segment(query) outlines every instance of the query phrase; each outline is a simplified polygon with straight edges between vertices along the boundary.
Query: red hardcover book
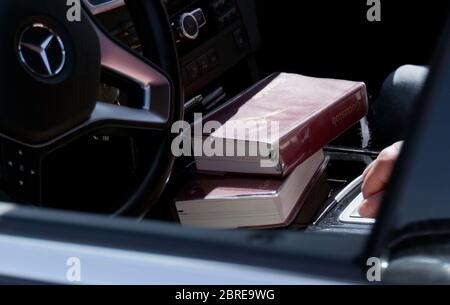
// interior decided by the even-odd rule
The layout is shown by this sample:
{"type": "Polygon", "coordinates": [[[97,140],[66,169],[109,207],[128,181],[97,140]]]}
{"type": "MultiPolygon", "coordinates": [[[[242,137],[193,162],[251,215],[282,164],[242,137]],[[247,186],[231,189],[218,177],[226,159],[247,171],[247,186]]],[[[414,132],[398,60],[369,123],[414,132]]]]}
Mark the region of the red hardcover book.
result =
{"type": "MultiPolygon", "coordinates": [[[[364,83],[341,80],[313,78],[295,74],[279,73],[270,76],[240,95],[232,99],[202,120],[203,128],[208,121],[217,121],[222,125],[219,129],[203,132],[202,141],[209,143],[216,150],[219,142],[226,143],[221,146],[222,153],[196,156],[197,170],[206,171],[283,176],[287,176],[300,164],[359,121],[367,114],[368,108],[367,90],[364,83]],[[235,126],[242,126],[237,133],[231,132],[235,126]],[[241,154],[236,153],[240,147],[241,154]]],[[[198,128],[200,122],[194,124],[198,128]]]]}
{"type": "Polygon", "coordinates": [[[236,177],[225,175],[199,175],[190,181],[180,192],[176,198],[176,210],[181,223],[185,226],[218,229],[287,227],[297,215],[304,204],[309,192],[326,164],[326,160],[322,151],[319,151],[302,163],[286,178],[282,179],[278,177],[250,177],[240,176],[236,177]]]}

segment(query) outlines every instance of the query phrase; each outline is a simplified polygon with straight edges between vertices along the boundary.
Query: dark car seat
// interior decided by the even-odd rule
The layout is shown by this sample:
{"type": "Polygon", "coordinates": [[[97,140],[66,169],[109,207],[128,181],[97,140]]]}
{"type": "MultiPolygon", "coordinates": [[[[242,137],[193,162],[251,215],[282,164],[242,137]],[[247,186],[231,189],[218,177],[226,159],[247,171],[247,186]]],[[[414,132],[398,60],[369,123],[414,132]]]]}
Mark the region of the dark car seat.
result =
{"type": "Polygon", "coordinates": [[[379,96],[372,106],[373,114],[371,122],[372,138],[371,148],[381,149],[390,145],[396,142],[404,139],[405,131],[408,125],[410,114],[416,100],[419,96],[424,85],[430,68],[424,66],[408,65],[404,65],[399,68],[388,76],[383,85],[379,96]]]}

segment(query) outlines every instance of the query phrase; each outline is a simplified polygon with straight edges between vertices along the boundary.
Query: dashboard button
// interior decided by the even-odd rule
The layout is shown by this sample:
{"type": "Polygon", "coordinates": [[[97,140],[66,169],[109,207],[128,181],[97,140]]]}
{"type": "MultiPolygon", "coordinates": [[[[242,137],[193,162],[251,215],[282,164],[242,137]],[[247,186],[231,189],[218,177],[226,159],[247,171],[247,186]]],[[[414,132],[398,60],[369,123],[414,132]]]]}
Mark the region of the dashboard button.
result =
{"type": "Polygon", "coordinates": [[[209,71],[210,69],[210,64],[207,55],[202,55],[204,56],[199,57],[197,61],[202,73],[205,73],[209,71]]]}
{"type": "Polygon", "coordinates": [[[235,33],[233,33],[236,44],[238,47],[238,48],[242,49],[245,45],[245,38],[243,32],[241,28],[238,29],[233,32],[235,33]]]}
{"type": "Polygon", "coordinates": [[[211,67],[216,67],[219,63],[218,55],[217,54],[216,50],[212,49],[210,50],[209,50],[207,54],[211,67]]]}
{"type": "Polygon", "coordinates": [[[198,78],[200,73],[200,70],[196,62],[192,62],[186,66],[186,70],[188,75],[188,79],[191,81],[192,81],[198,78]]]}

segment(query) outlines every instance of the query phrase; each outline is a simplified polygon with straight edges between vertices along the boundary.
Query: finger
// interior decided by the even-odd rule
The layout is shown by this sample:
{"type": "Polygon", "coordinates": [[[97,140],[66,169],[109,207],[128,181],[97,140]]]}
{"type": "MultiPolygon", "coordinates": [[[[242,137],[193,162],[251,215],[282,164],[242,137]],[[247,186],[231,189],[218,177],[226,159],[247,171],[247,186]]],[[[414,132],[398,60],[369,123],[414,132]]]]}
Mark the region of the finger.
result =
{"type": "Polygon", "coordinates": [[[377,161],[367,174],[362,186],[362,190],[363,194],[366,199],[379,192],[383,190],[388,182],[391,174],[392,166],[392,162],[384,161],[377,161]]]}
{"type": "Polygon", "coordinates": [[[382,152],[378,158],[370,167],[366,173],[362,188],[364,198],[368,198],[384,189],[384,188],[389,181],[396,160],[399,152],[397,148],[392,146],[382,151],[382,152]]]}
{"type": "Polygon", "coordinates": [[[399,154],[403,146],[404,142],[403,141],[399,141],[401,142],[398,142],[392,145],[395,150],[397,150],[397,151],[399,154]]]}
{"type": "Polygon", "coordinates": [[[384,192],[380,192],[363,201],[363,205],[359,208],[359,213],[361,217],[366,218],[375,218],[378,214],[381,203],[383,198],[384,192]]]}
{"type": "Polygon", "coordinates": [[[362,175],[363,179],[366,179],[368,173],[373,166],[374,162],[373,162],[367,166],[362,175]]]}

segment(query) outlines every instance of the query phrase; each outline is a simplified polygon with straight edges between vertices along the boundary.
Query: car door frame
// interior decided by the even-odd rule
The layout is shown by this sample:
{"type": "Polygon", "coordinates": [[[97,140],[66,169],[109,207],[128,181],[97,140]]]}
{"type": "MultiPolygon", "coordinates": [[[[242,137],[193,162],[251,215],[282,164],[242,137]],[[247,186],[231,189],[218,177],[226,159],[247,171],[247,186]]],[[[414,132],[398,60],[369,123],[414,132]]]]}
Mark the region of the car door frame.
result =
{"type": "Polygon", "coordinates": [[[136,222],[130,219],[107,218],[102,216],[50,210],[33,209],[3,204],[0,219],[0,249],[3,243],[8,242],[8,249],[18,249],[15,258],[10,257],[16,252],[1,252],[0,278],[4,281],[68,284],[64,270],[68,270],[64,257],[84,257],[87,251],[94,254],[96,263],[89,261],[86,265],[92,266],[85,273],[91,276],[81,283],[98,284],[110,283],[115,284],[186,284],[190,283],[205,284],[299,284],[312,283],[319,284],[354,283],[364,281],[362,258],[368,236],[356,234],[322,233],[303,233],[292,231],[211,231],[184,228],[177,225],[151,221],[136,222]],[[140,263],[141,268],[150,268],[148,275],[136,280],[132,280],[136,275],[123,276],[127,271],[126,266],[135,266],[136,258],[140,263]],[[8,261],[15,263],[18,268],[25,265],[29,266],[22,276],[19,272],[11,276],[11,265],[7,275],[1,271],[8,261]],[[120,258],[113,261],[111,269],[100,265],[102,259],[113,255],[117,258],[120,252],[120,258]],[[33,273],[32,266],[39,266],[40,273],[33,273]],[[155,272],[151,272],[151,266],[163,266],[155,272]],[[58,254],[62,247],[71,251],[58,254]],[[160,276],[170,272],[174,275],[163,278],[160,276]],[[171,268],[175,263],[178,267],[176,273],[171,268]],[[44,259],[61,255],[52,261],[44,259]],[[15,248],[17,242],[23,248],[15,248]],[[35,262],[30,262],[30,257],[35,258],[35,262]],[[217,272],[225,274],[217,277],[217,272]],[[115,278],[118,274],[122,274],[121,278],[115,278]],[[50,274],[56,270],[58,275],[50,274]],[[167,262],[165,270],[163,262],[167,262]]]}

